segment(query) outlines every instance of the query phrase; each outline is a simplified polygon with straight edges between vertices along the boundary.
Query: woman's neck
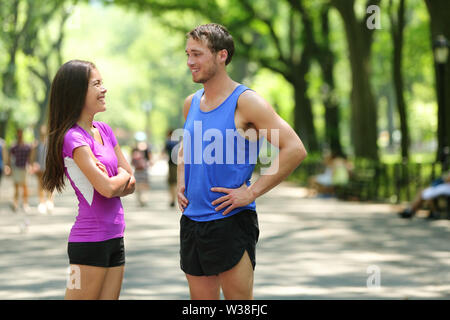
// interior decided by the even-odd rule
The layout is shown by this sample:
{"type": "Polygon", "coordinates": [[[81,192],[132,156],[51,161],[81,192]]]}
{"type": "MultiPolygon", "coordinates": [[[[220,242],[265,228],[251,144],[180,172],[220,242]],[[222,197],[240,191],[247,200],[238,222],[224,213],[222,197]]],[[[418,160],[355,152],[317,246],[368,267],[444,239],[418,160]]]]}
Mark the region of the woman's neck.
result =
{"type": "Polygon", "coordinates": [[[78,125],[88,132],[93,134],[93,116],[84,115],[82,114],[78,120],[77,123],[78,125]]]}

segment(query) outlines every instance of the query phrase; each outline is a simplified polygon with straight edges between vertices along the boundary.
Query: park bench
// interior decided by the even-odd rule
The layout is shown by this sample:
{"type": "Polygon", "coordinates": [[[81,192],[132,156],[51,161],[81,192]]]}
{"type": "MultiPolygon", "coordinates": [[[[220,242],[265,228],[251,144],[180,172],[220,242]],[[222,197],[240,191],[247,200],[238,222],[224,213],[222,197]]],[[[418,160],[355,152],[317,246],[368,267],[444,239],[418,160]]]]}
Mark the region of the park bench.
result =
{"type": "Polygon", "coordinates": [[[437,210],[433,212],[430,212],[430,217],[435,219],[444,218],[450,219],[450,196],[443,196],[445,195],[435,198],[434,201],[434,206],[437,210]]]}
{"type": "MultiPolygon", "coordinates": [[[[408,162],[392,163],[381,163],[373,160],[365,159],[354,159],[348,182],[344,185],[337,185],[333,186],[335,196],[339,199],[343,200],[364,201],[387,201],[398,204],[412,201],[418,192],[429,186],[431,181],[435,180],[442,172],[441,163],[412,163],[408,162]]],[[[305,163],[300,166],[297,176],[301,181],[307,181],[308,177],[318,174],[323,172],[324,168],[323,163],[318,161],[311,161],[305,163]]],[[[450,197],[439,197],[435,202],[436,211],[430,214],[430,217],[441,218],[446,217],[450,219],[450,197]]]]}
{"type": "Polygon", "coordinates": [[[362,160],[355,160],[353,169],[350,174],[349,180],[347,184],[335,187],[335,194],[339,199],[348,200],[353,200],[366,201],[378,198],[379,184],[382,171],[382,166],[375,162],[370,160],[360,159],[362,160]]]}
{"type": "MultiPolygon", "coordinates": [[[[450,219],[450,196],[442,195],[433,200],[434,207],[436,211],[432,212],[430,209],[430,218],[438,219],[441,218],[445,218],[450,219]]],[[[436,170],[437,172],[436,165],[432,165],[432,181],[434,181],[438,175],[437,176],[436,170]]],[[[448,163],[443,163],[440,168],[441,174],[446,171],[446,168],[448,168],[448,163]]]]}

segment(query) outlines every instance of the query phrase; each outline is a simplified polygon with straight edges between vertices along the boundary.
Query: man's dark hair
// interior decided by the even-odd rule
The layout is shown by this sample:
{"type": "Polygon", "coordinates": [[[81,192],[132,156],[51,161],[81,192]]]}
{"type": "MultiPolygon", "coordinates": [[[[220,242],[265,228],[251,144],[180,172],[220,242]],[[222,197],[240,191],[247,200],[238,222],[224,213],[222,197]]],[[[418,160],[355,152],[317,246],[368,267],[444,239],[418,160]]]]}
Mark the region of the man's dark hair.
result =
{"type": "Polygon", "coordinates": [[[225,62],[226,66],[230,63],[235,50],[234,46],[234,42],[232,37],[228,31],[224,26],[217,24],[212,23],[210,24],[201,25],[186,34],[187,38],[191,38],[195,40],[205,41],[211,52],[215,53],[219,51],[224,49],[228,51],[228,56],[225,62]]]}

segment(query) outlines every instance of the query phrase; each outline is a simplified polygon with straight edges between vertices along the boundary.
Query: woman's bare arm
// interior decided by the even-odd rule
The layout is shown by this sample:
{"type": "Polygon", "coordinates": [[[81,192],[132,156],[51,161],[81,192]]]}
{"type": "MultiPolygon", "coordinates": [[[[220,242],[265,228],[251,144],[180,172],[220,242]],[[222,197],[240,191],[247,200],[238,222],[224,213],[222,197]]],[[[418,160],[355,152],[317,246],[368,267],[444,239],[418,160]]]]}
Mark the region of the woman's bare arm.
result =
{"type": "Polygon", "coordinates": [[[131,178],[130,174],[124,169],[120,167],[117,175],[113,177],[110,177],[101,170],[96,163],[95,158],[91,150],[88,146],[83,146],[76,148],[73,152],[73,159],[77,165],[95,189],[102,195],[108,198],[111,198],[120,196],[128,184],[131,178]]]}

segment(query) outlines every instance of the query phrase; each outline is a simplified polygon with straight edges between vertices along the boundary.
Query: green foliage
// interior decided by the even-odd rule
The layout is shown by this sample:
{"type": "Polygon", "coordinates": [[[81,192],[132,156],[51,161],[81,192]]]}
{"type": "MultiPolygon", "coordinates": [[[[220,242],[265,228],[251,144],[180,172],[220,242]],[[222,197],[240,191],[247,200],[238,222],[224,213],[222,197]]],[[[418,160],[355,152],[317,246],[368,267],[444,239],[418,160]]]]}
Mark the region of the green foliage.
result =
{"type": "MultiPolygon", "coordinates": [[[[114,1],[84,1],[75,5],[65,26],[62,60],[81,59],[93,61],[98,67],[107,88],[107,111],[97,117],[114,127],[122,129],[120,137],[122,143],[132,143],[134,131],[146,131],[146,115],[142,105],[151,100],[150,127],[152,143],[161,146],[168,128],[183,126],[182,105],[185,97],[202,87],[191,81],[184,51],[185,33],[197,25],[209,22],[223,23],[231,30],[238,43],[233,61],[228,69],[233,78],[244,83],[261,94],[289,124],[293,125],[294,88],[279,71],[289,73],[282,59],[287,57],[298,64],[304,46],[303,25],[299,11],[293,10],[288,1],[262,0],[219,0],[191,1],[118,0],[114,1]],[[273,34],[278,36],[278,45],[273,34]]],[[[413,152],[434,152],[437,124],[437,111],[434,87],[433,57],[430,48],[429,17],[423,0],[407,0],[407,7],[403,67],[413,152]]],[[[16,64],[17,93],[15,97],[0,96],[0,119],[5,110],[13,110],[8,139],[16,125],[33,127],[39,117],[36,99],[42,99],[45,93],[42,83],[29,71],[30,66],[43,71],[42,61],[38,56],[48,51],[57,34],[61,11],[54,9],[44,25],[42,12],[54,5],[70,7],[73,1],[54,1],[34,0],[33,3],[39,28],[20,41],[16,64]]],[[[340,109],[341,123],[341,141],[347,152],[351,150],[349,121],[351,112],[349,98],[351,79],[346,38],[341,19],[335,9],[330,10],[330,44],[336,60],[334,74],[336,85],[334,94],[340,109]]],[[[387,12],[387,2],[381,2],[382,29],[375,32],[371,62],[371,75],[378,101],[379,132],[387,130],[388,120],[386,99],[392,92],[391,58],[392,49],[387,12]]],[[[308,94],[312,101],[315,126],[320,140],[324,139],[325,121],[320,89],[324,81],[315,62],[306,77],[309,85],[308,94]]],[[[8,49],[11,45],[12,17],[7,12],[14,1],[7,1],[0,6],[0,73],[5,74],[8,63],[8,49]]],[[[320,9],[329,0],[303,0],[304,7],[313,22],[314,35],[321,42],[320,21],[320,9]]],[[[28,0],[21,0],[19,27],[24,25],[28,0]]],[[[357,17],[363,17],[366,1],[356,0],[357,17]]],[[[50,60],[52,76],[56,71],[59,58],[55,55],[50,60]]],[[[398,154],[398,144],[393,150],[382,149],[383,154],[398,154]]],[[[394,112],[394,129],[399,128],[398,117],[394,112]]]]}
{"type": "MultiPolygon", "coordinates": [[[[412,151],[426,151],[431,152],[437,129],[437,108],[435,94],[433,74],[433,57],[430,48],[429,20],[424,2],[419,0],[407,0],[406,5],[406,26],[404,32],[404,42],[402,62],[403,66],[404,90],[407,107],[407,114],[412,144],[412,151]]],[[[393,120],[396,129],[400,127],[393,89],[392,70],[392,41],[390,31],[390,23],[386,13],[382,18],[382,29],[376,31],[373,45],[372,66],[373,81],[379,101],[378,115],[379,119],[379,131],[387,130],[388,120],[387,100],[390,99],[394,109],[393,120]]],[[[388,4],[386,1],[381,8],[382,12],[388,12],[388,4]]],[[[396,150],[400,147],[396,144],[396,150]]]]}
{"type": "Polygon", "coordinates": [[[77,9],[81,18],[78,26],[68,31],[69,40],[64,51],[65,60],[74,59],[83,59],[93,61],[97,66],[102,75],[107,91],[107,112],[98,115],[98,119],[105,121],[114,127],[119,127],[124,129],[129,133],[123,137],[125,143],[132,143],[134,131],[146,131],[146,116],[143,105],[147,102],[152,102],[152,109],[150,115],[150,131],[152,143],[161,145],[169,127],[181,127],[183,123],[182,110],[183,101],[190,93],[196,90],[187,71],[184,49],[184,35],[180,34],[173,35],[152,16],[139,14],[133,11],[126,11],[122,8],[110,6],[106,7],[94,7],[87,5],[82,5],[77,9]],[[100,21],[95,20],[101,15],[100,21]]]}

